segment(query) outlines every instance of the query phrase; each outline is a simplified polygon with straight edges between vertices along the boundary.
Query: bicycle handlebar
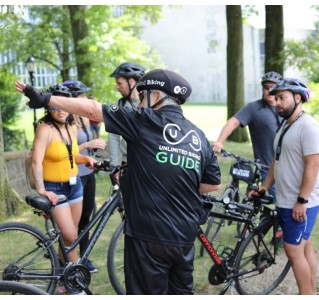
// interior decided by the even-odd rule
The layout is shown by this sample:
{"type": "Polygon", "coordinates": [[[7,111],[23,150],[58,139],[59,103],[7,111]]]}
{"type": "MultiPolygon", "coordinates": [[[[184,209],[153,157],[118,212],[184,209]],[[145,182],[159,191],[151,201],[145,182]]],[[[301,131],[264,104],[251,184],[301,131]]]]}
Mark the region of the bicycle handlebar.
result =
{"type": "MultiPolygon", "coordinates": [[[[109,172],[113,174],[118,172],[126,168],[127,168],[127,164],[120,166],[116,166],[111,164],[110,160],[105,159],[105,160],[94,163],[94,168],[95,172],[103,171],[105,172],[109,172]]],[[[89,166],[91,164],[86,164],[86,166],[89,166]]]]}
{"type": "Polygon", "coordinates": [[[225,157],[231,157],[235,158],[238,162],[243,162],[243,163],[255,165],[259,170],[268,170],[269,168],[270,167],[266,165],[259,162],[259,159],[254,160],[250,160],[246,158],[242,157],[224,149],[221,149],[221,154],[225,157]]]}

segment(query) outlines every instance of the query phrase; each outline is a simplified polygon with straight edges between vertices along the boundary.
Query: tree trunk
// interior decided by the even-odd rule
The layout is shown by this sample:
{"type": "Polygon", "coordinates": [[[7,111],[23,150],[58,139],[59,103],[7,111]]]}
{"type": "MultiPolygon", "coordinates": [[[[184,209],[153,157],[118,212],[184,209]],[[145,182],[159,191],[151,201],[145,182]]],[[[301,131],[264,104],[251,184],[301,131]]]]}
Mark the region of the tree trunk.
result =
{"type": "Polygon", "coordinates": [[[88,51],[88,45],[85,43],[79,43],[88,36],[88,28],[85,17],[86,5],[67,5],[70,15],[72,31],[73,35],[74,46],[78,75],[78,79],[85,82],[90,87],[92,83],[88,74],[91,67],[91,62],[85,61],[88,51]]]}
{"type": "Polygon", "coordinates": [[[4,157],[4,153],[3,134],[2,127],[1,106],[0,108],[0,219],[1,221],[8,217],[12,215],[16,215],[20,213],[24,203],[19,195],[12,187],[9,182],[4,157]]]}
{"type": "MultiPolygon", "coordinates": [[[[243,55],[243,37],[242,16],[241,5],[226,5],[227,31],[227,100],[228,119],[234,115],[244,104],[244,78],[243,55]]],[[[230,135],[229,140],[237,142],[244,142],[248,141],[247,129],[237,129],[230,135]]]]}
{"type": "Polygon", "coordinates": [[[280,55],[284,48],[284,35],[283,12],[283,5],[265,5],[266,18],[265,39],[265,73],[270,71],[274,71],[283,74],[284,69],[283,62],[280,55]]]}

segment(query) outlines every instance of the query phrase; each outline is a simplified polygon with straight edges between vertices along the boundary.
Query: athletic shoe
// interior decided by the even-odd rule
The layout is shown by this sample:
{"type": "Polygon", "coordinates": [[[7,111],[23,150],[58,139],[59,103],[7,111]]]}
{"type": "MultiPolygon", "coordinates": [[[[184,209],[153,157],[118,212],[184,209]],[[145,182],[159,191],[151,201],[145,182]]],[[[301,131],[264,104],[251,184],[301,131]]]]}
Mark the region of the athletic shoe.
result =
{"type": "Polygon", "coordinates": [[[87,260],[86,266],[89,270],[91,273],[95,273],[98,272],[98,269],[94,266],[90,260],[87,260]]]}

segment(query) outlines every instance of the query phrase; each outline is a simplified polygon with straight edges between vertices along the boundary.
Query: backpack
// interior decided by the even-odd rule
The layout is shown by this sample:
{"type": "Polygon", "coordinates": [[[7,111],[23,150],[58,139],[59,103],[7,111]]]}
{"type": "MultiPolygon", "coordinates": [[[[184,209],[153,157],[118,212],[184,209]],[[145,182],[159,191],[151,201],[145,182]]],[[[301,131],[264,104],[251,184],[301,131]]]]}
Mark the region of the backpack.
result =
{"type": "Polygon", "coordinates": [[[26,175],[26,179],[28,184],[31,189],[36,189],[35,185],[35,181],[32,169],[32,150],[26,152],[25,163],[26,175]]]}

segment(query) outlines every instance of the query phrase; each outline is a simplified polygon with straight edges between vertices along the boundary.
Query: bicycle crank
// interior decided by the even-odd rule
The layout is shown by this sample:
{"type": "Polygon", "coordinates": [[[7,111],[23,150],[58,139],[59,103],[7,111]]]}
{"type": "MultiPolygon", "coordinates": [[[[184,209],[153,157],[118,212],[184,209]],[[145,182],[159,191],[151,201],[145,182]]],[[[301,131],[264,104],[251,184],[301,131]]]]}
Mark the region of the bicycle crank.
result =
{"type": "Polygon", "coordinates": [[[66,269],[64,273],[63,279],[64,285],[68,292],[75,294],[79,293],[83,291],[87,294],[90,295],[92,294],[88,288],[89,285],[91,281],[91,274],[89,270],[88,270],[86,266],[79,264],[77,265],[73,265],[66,269]]]}
{"type": "Polygon", "coordinates": [[[208,278],[210,284],[214,285],[218,285],[224,282],[225,282],[226,278],[224,263],[220,264],[222,265],[214,265],[210,270],[208,278]]]}

